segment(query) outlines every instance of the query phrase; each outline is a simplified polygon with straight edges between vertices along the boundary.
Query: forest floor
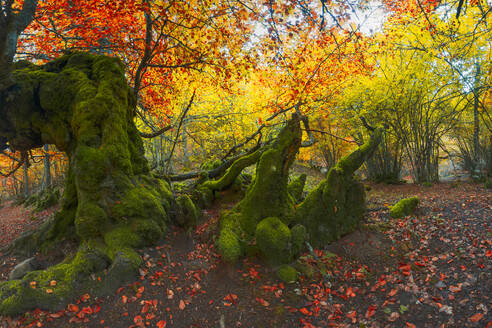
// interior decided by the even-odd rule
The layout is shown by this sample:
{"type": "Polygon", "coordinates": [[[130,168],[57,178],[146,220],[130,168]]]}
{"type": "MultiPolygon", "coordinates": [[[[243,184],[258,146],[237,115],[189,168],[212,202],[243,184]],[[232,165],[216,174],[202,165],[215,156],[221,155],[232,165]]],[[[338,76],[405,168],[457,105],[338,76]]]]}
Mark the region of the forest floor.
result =
{"type": "MultiPolygon", "coordinates": [[[[172,230],[158,246],[140,251],[145,262],[140,271],[140,279],[104,298],[95,298],[87,294],[61,311],[52,313],[36,310],[17,318],[0,318],[0,327],[252,327],[492,327],[492,192],[481,185],[464,183],[456,184],[443,183],[428,187],[416,185],[371,185],[372,189],[368,193],[368,212],[364,222],[358,230],[324,249],[305,254],[302,258],[305,273],[296,284],[279,283],[272,271],[257,261],[245,260],[233,266],[222,262],[213,243],[220,207],[206,211],[201,225],[193,231],[172,230]],[[388,207],[401,198],[418,195],[422,201],[416,214],[399,220],[390,219],[388,207]]],[[[3,245],[11,240],[26,226],[31,228],[41,220],[31,221],[26,211],[7,204],[0,211],[0,230],[3,245]]],[[[21,260],[0,254],[0,279],[6,279],[7,272],[21,260]]]]}

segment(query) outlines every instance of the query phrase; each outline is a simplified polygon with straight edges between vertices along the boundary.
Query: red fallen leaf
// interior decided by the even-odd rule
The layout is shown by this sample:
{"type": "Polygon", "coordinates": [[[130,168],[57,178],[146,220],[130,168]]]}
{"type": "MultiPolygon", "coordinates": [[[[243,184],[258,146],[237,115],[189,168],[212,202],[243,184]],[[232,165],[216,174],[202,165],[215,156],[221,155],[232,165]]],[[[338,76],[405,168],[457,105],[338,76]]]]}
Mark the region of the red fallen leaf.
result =
{"type": "Polygon", "coordinates": [[[79,311],[79,307],[77,305],[73,304],[68,304],[68,311],[73,312],[77,312],[79,311]]]}
{"type": "Polygon", "coordinates": [[[224,297],[225,302],[226,301],[227,301],[235,303],[235,302],[238,298],[239,297],[235,294],[229,294],[224,297]]]}
{"type": "Polygon", "coordinates": [[[180,300],[179,304],[179,308],[180,310],[184,310],[185,306],[185,302],[182,300],[180,300]]]}
{"type": "Polygon", "coordinates": [[[402,273],[403,275],[408,276],[410,275],[411,268],[410,264],[408,264],[400,263],[399,265],[399,269],[402,273]]]}
{"type": "Polygon", "coordinates": [[[482,313],[478,313],[474,314],[471,318],[470,316],[469,321],[473,322],[477,322],[481,320],[483,318],[484,314],[482,313]]]}
{"type": "Polygon", "coordinates": [[[129,298],[125,295],[122,295],[122,300],[123,304],[126,304],[128,299],[129,298]]]}
{"type": "Polygon", "coordinates": [[[59,318],[64,314],[58,313],[53,313],[49,315],[51,318],[59,318]]]}
{"type": "Polygon", "coordinates": [[[199,273],[194,273],[193,275],[195,279],[197,279],[199,282],[201,279],[199,273]]]}
{"type": "Polygon", "coordinates": [[[142,286],[138,288],[137,292],[141,294],[142,292],[143,294],[144,288],[145,290],[144,286],[142,286]]]}
{"type": "Polygon", "coordinates": [[[411,328],[417,328],[415,327],[417,326],[412,323],[406,322],[406,327],[411,328]]]}
{"type": "Polygon", "coordinates": [[[138,315],[134,317],[134,322],[136,325],[141,327],[144,326],[143,319],[140,315],[138,315]]]}
{"type": "Polygon", "coordinates": [[[450,286],[449,289],[451,292],[456,293],[461,291],[461,287],[457,286],[450,286]]]}
{"type": "Polygon", "coordinates": [[[271,304],[270,303],[262,298],[256,298],[256,301],[262,305],[263,306],[267,307],[271,304]]]}
{"type": "Polygon", "coordinates": [[[93,311],[95,313],[96,313],[100,311],[101,307],[100,306],[96,304],[95,306],[94,304],[93,311]]]}
{"type": "Polygon", "coordinates": [[[351,287],[348,287],[346,291],[346,295],[349,297],[355,297],[356,295],[353,291],[351,287]]]}
{"type": "Polygon", "coordinates": [[[81,296],[81,300],[84,302],[85,302],[90,299],[90,295],[89,294],[85,294],[81,296]]]}
{"type": "Polygon", "coordinates": [[[346,313],[346,317],[350,318],[352,321],[352,323],[355,323],[357,321],[356,318],[357,314],[355,310],[353,311],[351,311],[346,313]]]}
{"type": "Polygon", "coordinates": [[[388,297],[392,297],[392,296],[396,295],[397,291],[397,289],[393,289],[388,293],[388,297]]]}
{"type": "Polygon", "coordinates": [[[149,305],[147,302],[142,308],[141,313],[147,313],[149,309],[149,305]]]}
{"type": "Polygon", "coordinates": [[[418,266],[425,267],[426,265],[419,262],[414,262],[414,264],[418,266]]]}
{"type": "Polygon", "coordinates": [[[377,307],[373,305],[370,305],[368,308],[368,309],[365,315],[366,319],[368,319],[374,315],[375,313],[375,311],[377,307]]]}
{"type": "Polygon", "coordinates": [[[84,307],[77,315],[77,317],[81,318],[81,319],[85,317],[86,313],[87,314],[89,315],[93,313],[92,308],[91,309],[88,305],[87,307],[84,307]]]}
{"type": "Polygon", "coordinates": [[[488,257],[492,257],[492,250],[487,250],[485,255],[488,257]]]}
{"type": "Polygon", "coordinates": [[[306,315],[310,315],[310,311],[308,310],[304,307],[299,310],[302,314],[306,315]]]}
{"type": "Polygon", "coordinates": [[[164,320],[161,320],[157,322],[157,327],[160,328],[165,328],[167,324],[168,323],[164,320]]]}

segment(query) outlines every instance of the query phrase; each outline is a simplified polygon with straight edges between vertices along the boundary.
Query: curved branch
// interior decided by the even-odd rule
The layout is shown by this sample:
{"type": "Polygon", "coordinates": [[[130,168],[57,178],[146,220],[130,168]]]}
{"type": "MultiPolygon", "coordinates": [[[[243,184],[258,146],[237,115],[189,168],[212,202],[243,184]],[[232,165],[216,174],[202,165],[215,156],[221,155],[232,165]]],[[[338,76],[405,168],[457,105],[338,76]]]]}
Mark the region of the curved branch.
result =
{"type": "MultiPolygon", "coordinates": [[[[258,144],[247,152],[231,158],[223,163],[218,167],[207,172],[209,178],[213,179],[218,177],[222,175],[235,161],[243,157],[248,156],[252,154],[256,151],[260,149],[260,144],[258,144]]],[[[169,180],[174,182],[183,181],[199,177],[200,174],[203,174],[203,171],[197,171],[193,172],[190,172],[178,175],[167,176],[169,180]]]]}
{"type": "Polygon", "coordinates": [[[153,138],[157,137],[161,135],[167,131],[173,128],[172,124],[167,126],[155,132],[150,133],[146,133],[139,131],[140,136],[143,138],[153,138]]]}

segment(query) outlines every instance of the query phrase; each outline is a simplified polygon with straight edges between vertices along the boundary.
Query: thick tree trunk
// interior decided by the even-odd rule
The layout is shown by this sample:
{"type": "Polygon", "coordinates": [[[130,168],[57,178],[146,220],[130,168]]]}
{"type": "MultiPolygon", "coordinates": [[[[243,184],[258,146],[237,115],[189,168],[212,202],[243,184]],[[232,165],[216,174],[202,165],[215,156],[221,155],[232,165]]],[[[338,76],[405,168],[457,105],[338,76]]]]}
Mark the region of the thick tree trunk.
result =
{"type": "Polygon", "coordinates": [[[288,184],[289,169],[298,151],[301,141],[300,120],[295,115],[281,131],[276,142],[262,154],[257,164],[256,175],[243,200],[230,211],[221,217],[218,247],[225,260],[234,261],[247,253],[258,253],[271,264],[276,265],[283,264],[278,273],[283,280],[284,273],[294,270],[285,266],[293,260],[302,248],[307,239],[316,246],[322,246],[354,230],[365,212],[364,187],[352,175],[376,149],[382,138],[382,129],[376,129],[370,140],[353,152],[339,161],[329,172],[326,179],[314,190],[306,198],[301,204],[294,208],[295,201],[289,193],[288,184]]]}
{"type": "Polygon", "coordinates": [[[30,273],[20,281],[0,283],[0,314],[18,313],[33,307],[56,309],[69,299],[80,293],[87,286],[89,274],[98,272],[104,278],[99,290],[114,287],[126,280],[134,278],[141,260],[134,249],[154,243],[161,237],[169,221],[168,214],[174,200],[168,184],[151,176],[148,164],[143,155],[143,145],[134,123],[134,96],[126,81],[122,65],[117,59],[74,52],[43,66],[21,63],[13,73],[15,85],[0,94],[0,115],[3,119],[0,123],[0,135],[7,138],[12,148],[24,151],[47,144],[53,144],[68,155],[69,163],[61,209],[52,223],[41,230],[31,238],[37,246],[48,248],[58,241],[68,238],[75,238],[81,245],[73,260],[47,269],[30,273]],[[29,287],[30,281],[36,281],[38,287],[34,289],[29,287]],[[49,280],[57,280],[57,286],[49,286],[49,280]],[[54,289],[54,293],[46,294],[46,288],[54,289]],[[101,273],[107,268],[108,275],[101,273]]]}

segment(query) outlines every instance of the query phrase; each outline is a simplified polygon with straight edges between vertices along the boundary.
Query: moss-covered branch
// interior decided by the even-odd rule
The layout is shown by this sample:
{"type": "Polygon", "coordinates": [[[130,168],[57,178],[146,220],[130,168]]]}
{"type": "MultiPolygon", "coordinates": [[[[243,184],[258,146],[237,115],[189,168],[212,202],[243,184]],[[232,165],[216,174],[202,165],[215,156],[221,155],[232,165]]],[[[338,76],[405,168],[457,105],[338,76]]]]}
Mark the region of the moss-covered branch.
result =
{"type": "Polygon", "coordinates": [[[289,169],[293,162],[301,144],[301,133],[299,117],[295,115],[280,132],[275,142],[262,153],[257,163],[255,179],[249,187],[244,198],[229,212],[222,216],[220,224],[221,228],[218,244],[218,248],[226,260],[235,261],[246,252],[258,252],[269,262],[273,264],[288,263],[299,249],[304,241],[299,235],[298,227],[294,231],[289,226],[294,217],[294,200],[288,191],[288,185],[289,169]]]}
{"type": "Polygon", "coordinates": [[[369,140],[350,154],[341,159],[328,173],[326,179],[321,182],[314,190],[310,192],[304,201],[296,208],[296,221],[307,228],[311,244],[318,247],[323,246],[354,230],[365,213],[365,193],[363,185],[354,178],[353,174],[363,163],[368,158],[373,154],[381,141],[383,129],[377,128],[369,140]]]}
{"type": "Polygon", "coordinates": [[[252,153],[236,159],[221,178],[217,180],[209,180],[203,183],[200,187],[207,188],[213,191],[221,191],[226,189],[231,186],[239,175],[245,168],[250,166],[256,163],[259,159],[264,149],[259,149],[252,153]]]}

